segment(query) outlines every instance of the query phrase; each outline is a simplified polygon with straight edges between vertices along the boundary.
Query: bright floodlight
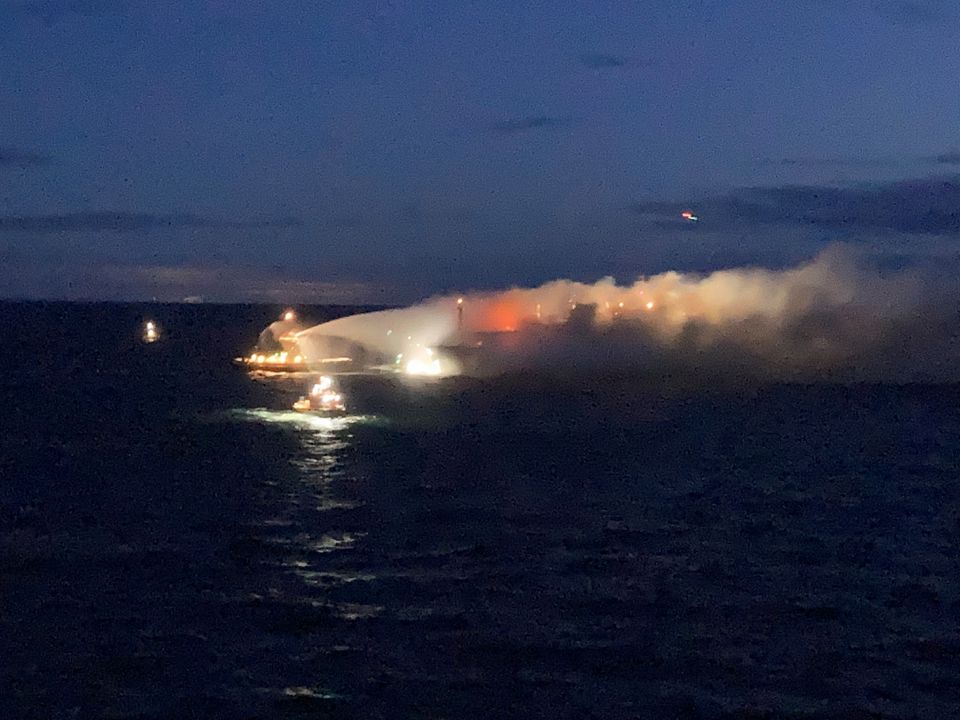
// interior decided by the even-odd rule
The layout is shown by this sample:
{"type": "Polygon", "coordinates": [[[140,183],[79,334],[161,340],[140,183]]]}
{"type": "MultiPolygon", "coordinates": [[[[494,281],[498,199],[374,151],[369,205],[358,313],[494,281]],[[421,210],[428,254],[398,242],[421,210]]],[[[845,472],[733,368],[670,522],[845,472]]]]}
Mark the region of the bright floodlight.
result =
{"type": "Polygon", "coordinates": [[[159,331],[156,325],[153,321],[146,321],[144,325],[143,336],[143,340],[148,343],[153,343],[159,339],[159,331]]]}
{"type": "Polygon", "coordinates": [[[654,302],[652,300],[647,302],[645,306],[647,310],[653,310],[654,306],[654,302]]]}
{"type": "Polygon", "coordinates": [[[417,359],[411,359],[406,366],[406,373],[410,375],[429,376],[437,376],[441,374],[441,368],[439,359],[435,358],[428,361],[417,359]]]}
{"type": "Polygon", "coordinates": [[[296,316],[295,312],[292,310],[287,310],[283,316],[283,320],[289,322],[295,320],[296,316]]]}

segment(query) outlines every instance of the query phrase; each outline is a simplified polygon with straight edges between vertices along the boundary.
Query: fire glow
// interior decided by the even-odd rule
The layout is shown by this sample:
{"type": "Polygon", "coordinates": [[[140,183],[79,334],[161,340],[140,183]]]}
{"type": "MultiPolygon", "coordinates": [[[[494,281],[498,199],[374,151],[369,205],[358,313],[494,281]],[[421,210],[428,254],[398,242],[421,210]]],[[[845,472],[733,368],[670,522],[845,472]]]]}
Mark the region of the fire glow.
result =
{"type": "Polygon", "coordinates": [[[270,365],[280,366],[293,365],[300,365],[304,363],[304,359],[302,355],[295,355],[291,356],[286,352],[280,352],[278,353],[271,353],[267,355],[254,353],[243,360],[248,364],[261,366],[270,365]]]}
{"type": "Polygon", "coordinates": [[[469,355],[472,373],[492,374],[518,368],[608,369],[643,368],[643,372],[748,373],[780,378],[815,377],[824,373],[841,373],[843,377],[899,377],[960,375],[960,345],[950,345],[960,311],[960,276],[954,269],[931,264],[901,272],[876,271],[875,258],[855,249],[836,245],[805,264],[783,270],[748,267],[699,275],[667,272],[620,286],[610,277],[591,284],[559,280],[536,287],[438,297],[407,308],[344,317],[295,333],[296,340],[306,357],[320,356],[330,338],[343,339],[386,358],[397,371],[420,375],[446,375],[461,372],[458,364],[469,355]]]}

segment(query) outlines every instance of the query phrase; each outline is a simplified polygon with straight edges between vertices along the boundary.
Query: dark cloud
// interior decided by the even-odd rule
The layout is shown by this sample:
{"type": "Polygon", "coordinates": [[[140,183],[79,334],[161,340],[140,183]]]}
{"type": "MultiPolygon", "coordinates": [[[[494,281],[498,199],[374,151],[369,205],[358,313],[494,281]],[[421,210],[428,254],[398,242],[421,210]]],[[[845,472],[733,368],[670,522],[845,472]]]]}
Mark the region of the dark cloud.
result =
{"type": "Polygon", "coordinates": [[[303,276],[302,269],[287,271],[236,265],[226,261],[212,263],[183,265],[92,262],[88,259],[38,264],[29,252],[9,257],[7,272],[0,274],[0,298],[54,298],[72,300],[104,299],[125,301],[154,300],[174,302],[197,297],[214,302],[262,302],[290,304],[383,302],[385,294],[393,291],[393,287],[382,283],[369,283],[343,277],[318,279],[303,276]]]}
{"type": "Polygon", "coordinates": [[[685,208],[678,203],[657,201],[643,201],[632,203],[628,208],[636,214],[644,216],[662,216],[679,215],[685,208]]]}
{"type": "Polygon", "coordinates": [[[227,221],[187,214],[173,215],[159,215],[142,213],[110,212],[93,212],[43,215],[12,215],[0,216],[0,232],[21,232],[44,233],[69,232],[126,232],[168,227],[219,228],[230,229],[262,229],[292,227],[302,224],[299,220],[290,218],[244,221],[227,221]]]}
{"type": "Polygon", "coordinates": [[[804,168],[859,167],[893,167],[909,165],[919,162],[946,165],[960,165],[960,151],[952,150],[935,155],[902,159],[898,160],[891,158],[843,157],[798,157],[764,158],[757,162],[760,167],[804,168]]]}
{"type": "Polygon", "coordinates": [[[592,69],[603,69],[623,67],[627,62],[625,58],[617,56],[599,53],[586,53],[579,56],[580,62],[586,67],[592,69]]]}
{"type": "MultiPolygon", "coordinates": [[[[960,235],[960,176],[928,178],[852,187],[812,186],[797,185],[745,188],[695,203],[694,208],[703,223],[715,227],[749,224],[794,224],[806,227],[853,231],[873,231],[884,230],[923,235],[960,235]]],[[[678,203],[640,202],[630,206],[632,212],[653,218],[674,216],[686,208],[678,203]]]]}
{"type": "Polygon", "coordinates": [[[764,158],[757,163],[762,167],[778,166],[783,167],[873,167],[898,164],[896,160],[877,158],[840,157],[784,157],[782,158],[764,158]]]}
{"type": "Polygon", "coordinates": [[[47,25],[53,25],[73,15],[88,17],[92,17],[125,11],[129,4],[128,0],[38,0],[31,2],[25,2],[15,6],[14,10],[19,10],[22,14],[39,18],[47,25]]]}
{"type": "Polygon", "coordinates": [[[0,167],[21,167],[45,165],[51,162],[51,158],[47,156],[14,148],[6,147],[0,147],[0,167]]]}
{"type": "Polygon", "coordinates": [[[960,165],[960,151],[955,150],[939,154],[928,159],[936,164],[951,165],[960,165]]]}
{"type": "Polygon", "coordinates": [[[269,270],[218,265],[213,267],[164,265],[112,265],[92,270],[118,297],[143,297],[145,287],[149,290],[148,296],[172,300],[190,296],[200,296],[208,300],[235,302],[248,299],[258,302],[308,303],[317,301],[356,303],[375,299],[381,289],[371,284],[352,280],[320,280],[298,277],[296,272],[287,273],[276,269],[269,270]]]}
{"type": "Polygon", "coordinates": [[[812,226],[851,229],[881,229],[920,234],[955,234],[960,232],[960,178],[930,178],[853,188],[805,186],[788,186],[773,188],[754,188],[720,201],[728,214],[738,218],[763,222],[795,222],[812,226]]]}
{"type": "Polygon", "coordinates": [[[872,9],[882,19],[895,25],[912,27],[939,21],[943,18],[944,10],[942,3],[931,0],[873,0],[872,9]]]}
{"type": "Polygon", "coordinates": [[[499,121],[490,126],[490,130],[496,133],[507,134],[517,133],[540,129],[550,129],[562,126],[568,124],[569,120],[564,118],[545,116],[533,116],[523,118],[499,121]]]}

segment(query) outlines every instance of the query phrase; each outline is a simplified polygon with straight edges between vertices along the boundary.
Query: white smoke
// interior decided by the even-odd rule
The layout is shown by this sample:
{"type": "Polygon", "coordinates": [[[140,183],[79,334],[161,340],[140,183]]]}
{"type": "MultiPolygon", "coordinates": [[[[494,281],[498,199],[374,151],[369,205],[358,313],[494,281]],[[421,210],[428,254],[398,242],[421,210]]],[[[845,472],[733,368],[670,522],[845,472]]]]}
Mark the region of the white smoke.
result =
{"type": "Polygon", "coordinates": [[[640,372],[657,375],[729,376],[773,379],[916,380],[959,380],[960,281],[955,266],[917,266],[892,272],[880,270],[875,259],[835,246],[804,265],[781,271],[753,268],[718,271],[704,276],[667,272],[620,287],[610,278],[591,284],[560,280],[538,287],[472,294],[434,298],[408,308],[345,317],[303,331],[296,336],[307,355],[323,354],[332,338],[339,338],[382,358],[414,355],[426,348],[454,347],[449,354],[470,356],[461,366],[465,372],[487,374],[528,369],[542,371],[640,372]]]}
{"type": "Polygon", "coordinates": [[[281,339],[291,337],[302,331],[303,327],[292,311],[286,311],[282,317],[265,328],[261,333],[257,342],[257,349],[266,352],[270,352],[284,349],[281,339]]]}

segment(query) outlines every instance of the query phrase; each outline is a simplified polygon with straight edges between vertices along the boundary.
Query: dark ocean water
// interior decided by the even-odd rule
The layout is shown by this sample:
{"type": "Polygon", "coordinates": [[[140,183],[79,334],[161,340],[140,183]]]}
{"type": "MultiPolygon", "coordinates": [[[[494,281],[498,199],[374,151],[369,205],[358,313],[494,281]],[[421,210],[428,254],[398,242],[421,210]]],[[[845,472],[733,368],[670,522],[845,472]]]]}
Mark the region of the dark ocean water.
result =
{"type": "MultiPolygon", "coordinates": [[[[0,304],[0,718],[951,718],[960,715],[960,391],[957,387],[817,386],[682,390],[624,378],[426,382],[343,377],[353,415],[326,422],[286,412],[306,380],[253,380],[230,365],[279,310],[266,307],[0,304]],[[147,316],[160,322],[167,335],[154,345],[139,344],[136,332],[147,316]]],[[[345,311],[316,309],[318,321],[345,311]]]]}

